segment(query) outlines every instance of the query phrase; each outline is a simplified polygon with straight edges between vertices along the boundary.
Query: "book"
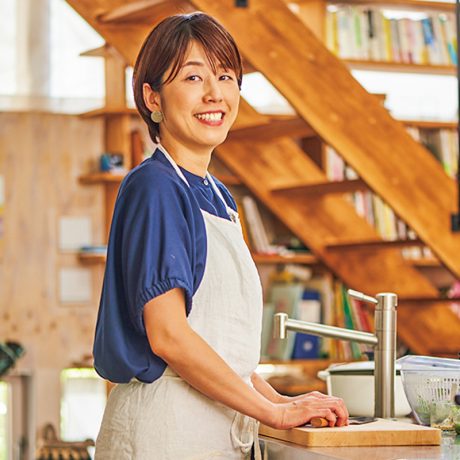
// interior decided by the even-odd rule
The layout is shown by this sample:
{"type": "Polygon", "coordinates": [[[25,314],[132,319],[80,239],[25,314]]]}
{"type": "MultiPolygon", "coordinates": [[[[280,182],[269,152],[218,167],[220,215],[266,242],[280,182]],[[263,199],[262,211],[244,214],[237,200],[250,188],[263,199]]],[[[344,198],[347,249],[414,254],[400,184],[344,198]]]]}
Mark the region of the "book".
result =
{"type": "Polygon", "coordinates": [[[257,252],[262,253],[266,253],[270,252],[270,246],[265,228],[259,210],[255,201],[251,196],[247,195],[241,199],[244,214],[247,220],[247,225],[249,229],[249,233],[251,237],[252,245],[257,252]]]}
{"type": "MultiPolygon", "coordinates": [[[[303,284],[299,283],[273,283],[270,290],[268,301],[274,305],[274,314],[279,313],[287,313],[289,318],[297,318],[298,306],[304,290],[303,284]]],[[[285,339],[275,338],[271,337],[267,348],[267,354],[271,359],[282,360],[287,360],[291,359],[294,347],[295,339],[295,334],[289,331],[285,339]]]]}
{"type": "MultiPolygon", "coordinates": [[[[318,291],[314,290],[305,289],[302,295],[302,299],[299,303],[297,315],[297,319],[303,321],[317,323],[321,323],[321,303],[320,294],[318,291]]],[[[320,356],[322,338],[311,334],[301,333],[296,333],[292,359],[318,359],[320,356]]]]}
{"type": "Polygon", "coordinates": [[[261,346],[261,359],[267,359],[270,357],[268,353],[268,346],[270,342],[271,338],[273,334],[273,318],[275,311],[275,305],[272,303],[264,303],[263,309],[262,320],[261,346]]]}

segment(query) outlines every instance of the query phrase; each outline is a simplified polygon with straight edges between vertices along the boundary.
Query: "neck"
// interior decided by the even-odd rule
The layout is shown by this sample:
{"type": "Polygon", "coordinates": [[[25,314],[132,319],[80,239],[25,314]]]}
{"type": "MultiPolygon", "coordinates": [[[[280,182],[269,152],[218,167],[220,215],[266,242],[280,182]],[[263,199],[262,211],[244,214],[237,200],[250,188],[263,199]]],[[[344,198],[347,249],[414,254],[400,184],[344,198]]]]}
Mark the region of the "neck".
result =
{"type": "Polygon", "coordinates": [[[206,175],[211,158],[212,148],[207,148],[203,147],[202,149],[191,148],[174,141],[173,139],[161,139],[161,144],[166,150],[176,163],[178,165],[190,172],[204,178],[206,175]]]}

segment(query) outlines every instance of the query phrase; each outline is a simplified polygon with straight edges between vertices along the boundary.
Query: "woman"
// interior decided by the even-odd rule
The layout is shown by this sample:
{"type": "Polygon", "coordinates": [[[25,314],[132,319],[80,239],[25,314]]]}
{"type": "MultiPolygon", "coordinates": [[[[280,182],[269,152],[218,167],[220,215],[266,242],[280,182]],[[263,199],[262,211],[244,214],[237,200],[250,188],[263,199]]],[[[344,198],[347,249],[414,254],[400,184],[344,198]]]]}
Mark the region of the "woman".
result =
{"type": "Polygon", "coordinates": [[[161,142],[152,157],[130,172],[121,185],[114,213],[108,249],[107,264],[94,345],[95,367],[101,376],[119,384],[111,391],[96,447],[96,460],[227,459],[244,459],[254,444],[256,459],[261,457],[256,435],[258,421],[279,429],[301,425],[318,416],[327,418],[331,426],[347,424],[348,413],[341,400],[316,393],[290,398],[282,396],[254,372],[259,360],[262,305],[262,291],[256,268],[243,239],[234,201],[225,187],[207,172],[212,150],[224,141],[237,115],[242,77],[241,58],[232,38],[216,20],[202,13],[168,17],[150,33],[142,47],[135,66],[133,84],[137,108],[148,126],[152,140],[161,142]]]}

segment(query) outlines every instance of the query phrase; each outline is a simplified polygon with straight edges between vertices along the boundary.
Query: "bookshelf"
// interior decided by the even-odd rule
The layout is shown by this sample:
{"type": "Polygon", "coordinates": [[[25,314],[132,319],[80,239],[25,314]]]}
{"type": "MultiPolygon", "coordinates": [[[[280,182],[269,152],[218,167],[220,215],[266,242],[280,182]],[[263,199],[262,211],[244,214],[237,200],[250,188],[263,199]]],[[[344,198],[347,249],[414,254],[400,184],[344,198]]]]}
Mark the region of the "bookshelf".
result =
{"type": "Polygon", "coordinates": [[[361,70],[368,70],[390,72],[413,73],[418,73],[440,75],[456,75],[456,67],[452,65],[436,65],[432,64],[428,65],[418,64],[378,61],[351,59],[346,59],[342,60],[352,69],[361,70]]]}
{"type": "Polygon", "coordinates": [[[454,74],[457,62],[456,49],[456,32],[455,3],[412,1],[407,2],[385,1],[367,2],[350,0],[341,2],[329,1],[326,10],[325,43],[329,49],[353,68],[366,68],[376,70],[448,74],[454,74]]]}

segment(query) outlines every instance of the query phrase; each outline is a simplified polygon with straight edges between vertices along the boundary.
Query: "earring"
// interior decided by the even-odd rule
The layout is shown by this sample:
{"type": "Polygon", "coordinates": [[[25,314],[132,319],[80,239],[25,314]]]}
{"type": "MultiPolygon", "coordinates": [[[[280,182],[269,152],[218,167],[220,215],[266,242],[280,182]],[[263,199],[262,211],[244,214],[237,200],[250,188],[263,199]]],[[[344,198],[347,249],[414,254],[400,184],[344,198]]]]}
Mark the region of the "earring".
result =
{"type": "Polygon", "coordinates": [[[161,111],[153,111],[150,116],[152,121],[155,123],[161,123],[163,120],[163,115],[161,111]]]}

